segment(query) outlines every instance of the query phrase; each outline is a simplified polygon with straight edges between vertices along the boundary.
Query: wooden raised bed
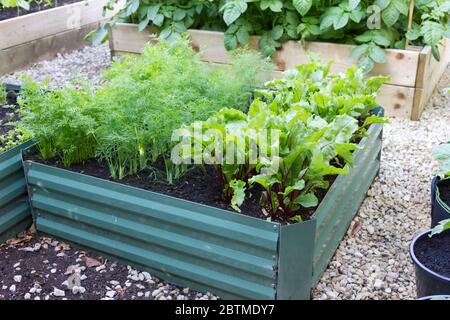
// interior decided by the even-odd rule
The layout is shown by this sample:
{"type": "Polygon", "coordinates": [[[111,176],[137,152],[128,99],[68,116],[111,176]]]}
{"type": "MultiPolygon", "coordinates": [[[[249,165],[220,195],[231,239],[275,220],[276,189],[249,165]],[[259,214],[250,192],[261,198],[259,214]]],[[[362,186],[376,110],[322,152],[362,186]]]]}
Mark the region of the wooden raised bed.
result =
{"type": "Polygon", "coordinates": [[[105,0],[85,0],[76,3],[12,18],[0,22],[0,75],[5,74],[23,68],[40,61],[53,58],[58,53],[65,53],[79,48],[85,45],[84,37],[98,26],[100,22],[113,16],[116,11],[108,11],[107,16],[102,16],[102,8],[109,1],[105,0]]]}
{"type": "MultiPolygon", "coordinates": [[[[355,165],[348,175],[338,176],[314,214],[311,220],[288,226],[255,218],[96,178],[30,161],[24,163],[33,215],[38,231],[70,241],[113,257],[152,273],[160,278],[201,291],[209,291],[225,299],[309,299],[311,290],[317,282],[347,230],[351,220],[356,213],[380,167],[382,124],[374,124],[369,128],[368,137],[359,142],[361,147],[356,153],[355,165]]],[[[24,152],[33,152],[32,146],[24,152]]]]}
{"type": "Polygon", "coordinates": [[[31,212],[28,202],[27,190],[22,161],[22,149],[26,148],[35,143],[31,140],[20,145],[1,154],[0,155],[0,244],[4,242],[5,240],[15,236],[18,233],[25,230],[31,224],[32,220],[31,212]]]}
{"type": "MultiPolygon", "coordinates": [[[[445,41],[441,47],[441,61],[437,62],[432,56],[430,47],[420,48],[412,48],[406,50],[387,49],[387,63],[377,65],[370,75],[383,75],[388,76],[392,79],[382,87],[377,102],[384,107],[387,116],[419,120],[420,116],[440,78],[450,60],[450,41],[445,41]]],[[[333,73],[344,71],[353,64],[356,63],[356,59],[350,57],[350,53],[354,47],[350,45],[316,42],[307,43],[305,50],[298,42],[289,41],[278,51],[274,59],[278,71],[274,76],[279,77],[282,71],[307,62],[306,50],[320,52],[324,60],[332,59],[334,63],[332,69],[333,73]]],[[[120,23],[110,29],[109,34],[111,51],[113,55],[118,56],[128,53],[140,53],[150,34],[155,33],[154,29],[149,28],[141,32],[137,31],[137,25],[120,23]]],[[[204,60],[215,63],[222,64],[227,63],[228,55],[224,45],[224,33],[199,30],[189,30],[193,47],[204,52],[204,60]]],[[[251,47],[257,48],[259,37],[251,37],[251,47]]]]}

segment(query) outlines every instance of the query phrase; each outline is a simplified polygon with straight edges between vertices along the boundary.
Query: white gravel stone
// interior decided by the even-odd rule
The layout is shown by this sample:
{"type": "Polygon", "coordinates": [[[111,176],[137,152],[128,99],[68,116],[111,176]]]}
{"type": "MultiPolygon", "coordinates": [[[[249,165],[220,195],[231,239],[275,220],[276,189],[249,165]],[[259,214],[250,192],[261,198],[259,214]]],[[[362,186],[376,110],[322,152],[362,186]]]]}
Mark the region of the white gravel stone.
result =
{"type": "Polygon", "coordinates": [[[53,295],[56,297],[65,297],[65,293],[64,291],[59,289],[55,287],[54,288],[53,295]]]}
{"type": "Polygon", "coordinates": [[[117,292],[113,290],[109,290],[111,291],[107,291],[105,295],[109,298],[113,298],[116,294],[117,292]]]}
{"type": "Polygon", "coordinates": [[[13,293],[16,291],[16,285],[12,285],[9,287],[9,291],[13,293]]]}
{"type": "Polygon", "coordinates": [[[22,276],[20,275],[15,275],[13,278],[15,282],[20,283],[22,279],[22,276]]]}

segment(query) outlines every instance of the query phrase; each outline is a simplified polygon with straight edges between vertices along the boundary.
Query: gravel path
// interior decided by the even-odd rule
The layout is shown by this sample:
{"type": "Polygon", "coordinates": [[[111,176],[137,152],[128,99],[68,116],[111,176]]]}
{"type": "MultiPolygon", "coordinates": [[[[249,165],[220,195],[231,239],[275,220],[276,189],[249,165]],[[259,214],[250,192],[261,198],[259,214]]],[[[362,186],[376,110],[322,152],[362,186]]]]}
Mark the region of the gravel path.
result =
{"type": "MultiPolygon", "coordinates": [[[[450,140],[450,94],[445,95],[443,88],[450,87],[450,68],[448,68],[423,115],[420,122],[405,120],[393,119],[391,124],[385,126],[380,177],[376,180],[331,263],[313,293],[314,299],[415,299],[414,271],[408,255],[408,246],[412,238],[420,231],[428,228],[430,221],[430,184],[436,164],[431,157],[431,150],[434,145],[450,140]]],[[[73,53],[57,57],[54,61],[40,63],[24,72],[39,82],[51,75],[50,86],[61,86],[78,77],[95,82],[101,80],[100,71],[111,63],[107,44],[96,48],[89,47],[73,53]]],[[[0,82],[19,83],[22,71],[0,78],[0,82]]],[[[101,288],[98,298],[105,297],[109,277],[96,278],[101,288]]],[[[124,298],[138,297],[136,290],[131,290],[124,298]]],[[[8,291],[13,284],[8,277],[8,291]]],[[[212,298],[198,294],[192,297],[212,298]]],[[[72,259],[81,259],[74,254],[72,259]]],[[[0,289],[4,279],[0,278],[0,289]]],[[[170,285],[160,282],[164,286],[170,285]]],[[[22,297],[15,294],[15,298],[22,297]]]]}
{"type": "Polygon", "coordinates": [[[19,84],[22,76],[30,76],[34,81],[39,82],[49,81],[49,87],[60,87],[68,84],[72,81],[80,79],[87,80],[96,83],[102,79],[101,70],[109,66],[111,62],[111,58],[108,44],[106,43],[97,47],[87,46],[82,49],[63,55],[58,54],[56,58],[52,60],[39,62],[28,69],[19,71],[0,77],[0,82],[19,84]]]}

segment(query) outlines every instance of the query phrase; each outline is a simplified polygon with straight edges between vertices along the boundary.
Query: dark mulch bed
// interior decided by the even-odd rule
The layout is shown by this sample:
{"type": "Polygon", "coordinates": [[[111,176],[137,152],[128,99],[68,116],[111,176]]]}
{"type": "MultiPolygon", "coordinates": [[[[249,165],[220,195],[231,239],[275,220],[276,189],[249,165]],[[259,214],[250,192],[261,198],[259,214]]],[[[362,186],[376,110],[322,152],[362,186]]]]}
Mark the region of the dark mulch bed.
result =
{"type": "Polygon", "coordinates": [[[439,235],[433,236],[432,238],[424,237],[416,243],[415,249],[414,249],[417,259],[428,268],[433,271],[443,276],[450,278],[450,232],[447,231],[439,235]]]}
{"type": "MultiPolygon", "coordinates": [[[[218,180],[212,168],[207,168],[208,175],[205,175],[199,168],[193,168],[184,176],[180,180],[176,181],[171,185],[164,181],[154,179],[154,172],[144,171],[138,175],[128,176],[121,180],[115,180],[110,177],[109,169],[106,162],[99,162],[96,160],[89,160],[81,165],[73,165],[66,169],[58,158],[51,159],[48,161],[42,160],[38,154],[33,155],[27,155],[25,159],[61,168],[99,178],[112,181],[131,186],[176,197],[179,198],[235,212],[232,208],[230,204],[224,201],[218,180]]],[[[263,219],[267,219],[267,210],[263,211],[259,203],[263,190],[257,187],[254,187],[247,190],[247,197],[241,208],[243,214],[263,219]]],[[[315,208],[303,209],[299,213],[305,221],[309,219],[314,212],[315,208]]],[[[327,190],[324,190],[318,193],[319,201],[325,197],[327,190]]],[[[157,164],[157,170],[163,170],[162,164],[157,164]]],[[[285,224],[286,221],[279,221],[285,224]]]]}
{"type": "MultiPolygon", "coordinates": [[[[164,286],[161,290],[167,299],[177,299],[178,295],[183,295],[185,299],[193,299],[204,295],[191,290],[183,293],[183,288],[168,284],[153,276],[149,278],[131,279],[127,266],[103,258],[93,253],[80,250],[57,240],[43,237],[36,239],[29,233],[18,238],[9,240],[6,244],[0,245],[0,299],[15,300],[31,299],[42,300],[64,299],[77,300],[97,300],[106,297],[107,291],[115,291],[114,300],[129,300],[140,299],[153,300],[159,298],[150,294],[164,286]],[[81,279],[80,284],[86,291],[82,293],[74,293],[63,283],[73,275],[73,271],[83,266],[82,270],[77,273],[81,279]],[[65,291],[64,297],[53,295],[55,288],[65,291]],[[15,276],[21,276],[20,282],[16,281],[15,276]],[[37,250],[31,252],[37,246],[37,250]]],[[[140,275],[136,270],[135,275],[140,275]]]]}
{"type": "Polygon", "coordinates": [[[0,8],[0,21],[8,19],[33,13],[50,9],[78,2],[81,0],[51,0],[49,4],[42,2],[40,6],[37,3],[33,2],[30,5],[30,10],[25,10],[21,8],[0,8]]]}

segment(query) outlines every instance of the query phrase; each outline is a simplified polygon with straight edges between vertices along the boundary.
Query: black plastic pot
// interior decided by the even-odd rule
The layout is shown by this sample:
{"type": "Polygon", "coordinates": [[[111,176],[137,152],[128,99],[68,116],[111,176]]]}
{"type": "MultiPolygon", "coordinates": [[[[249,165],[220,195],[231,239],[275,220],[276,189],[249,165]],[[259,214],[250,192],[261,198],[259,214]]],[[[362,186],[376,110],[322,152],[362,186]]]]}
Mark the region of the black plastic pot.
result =
{"type": "Polygon", "coordinates": [[[444,183],[450,183],[450,178],[444,179],[443,180],[438,177],[434,177],[432,181],[431,190],[431,228],[434,228],[441,221],[446,219],[450,219],[450,211],[439,197],[439,185],[442,185],[444,183]]]}
{"type": "Polygon", "coordinates": [[[418,300],[450,300],[450,295],[438,295],[434,296],[428,296],[417,299],[418,300]]]}
{"type": "MultiPolygon", "coordinates": [[[[424,240],[429,237],[430,231],[429,230],[422,233],[415,238],[411,243],[409,248],[409,252],[415,268],[416,283],[417,297],[419,298],[431,296],[442,295],[450,295],[450,278],[445,277],[431,270],[421,263],[416,256],[414,249],[417,243],[424,240]]],[[[448,232],[446,236],[450,236],[448,232]]]]}

